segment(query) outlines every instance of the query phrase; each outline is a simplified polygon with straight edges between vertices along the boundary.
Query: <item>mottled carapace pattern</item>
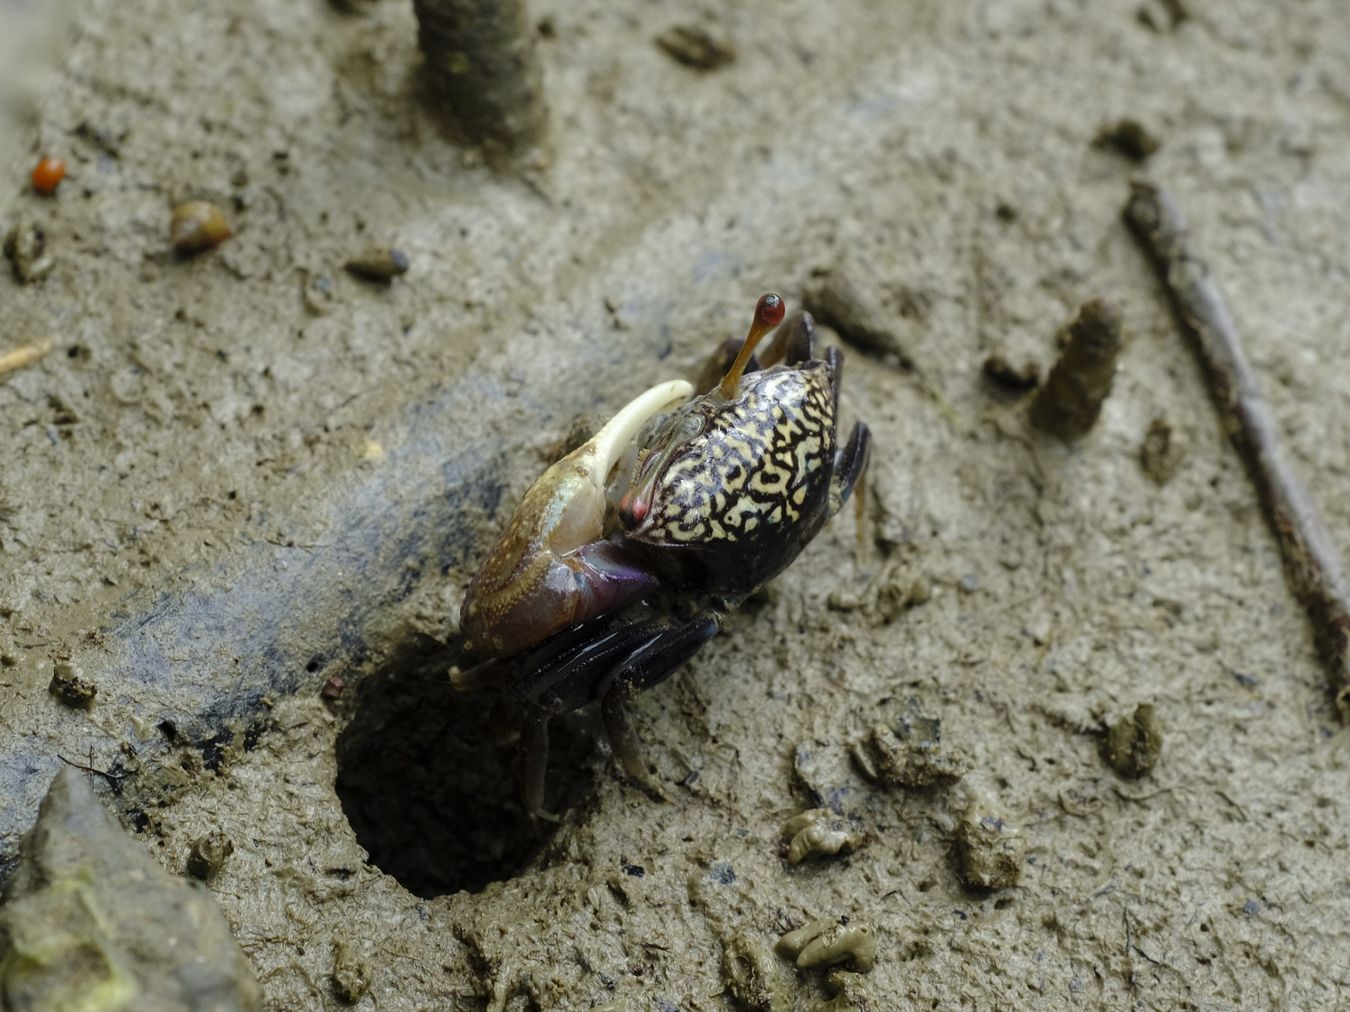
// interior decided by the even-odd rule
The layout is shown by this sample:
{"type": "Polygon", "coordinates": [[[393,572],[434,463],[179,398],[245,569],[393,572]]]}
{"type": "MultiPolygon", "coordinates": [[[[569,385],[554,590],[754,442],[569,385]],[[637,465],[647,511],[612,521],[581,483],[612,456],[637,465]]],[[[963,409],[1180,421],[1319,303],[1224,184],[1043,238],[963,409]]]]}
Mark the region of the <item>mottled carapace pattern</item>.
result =
{"type": "Polygon", "coordinates": [[[745,376],[734,400],[725,403],[714,398],[697,401],[690,410],[704,422],[700,434],[689,440],[658,476],[659,489],[646,520],[632,535],[646,542],[690,545],[758,539],[772,526],[797,524],[805,506],[828,482],[835,438],[834,399],[829,374],[823,363],[811,363],[802,368],[775,368],[745,376]]]}

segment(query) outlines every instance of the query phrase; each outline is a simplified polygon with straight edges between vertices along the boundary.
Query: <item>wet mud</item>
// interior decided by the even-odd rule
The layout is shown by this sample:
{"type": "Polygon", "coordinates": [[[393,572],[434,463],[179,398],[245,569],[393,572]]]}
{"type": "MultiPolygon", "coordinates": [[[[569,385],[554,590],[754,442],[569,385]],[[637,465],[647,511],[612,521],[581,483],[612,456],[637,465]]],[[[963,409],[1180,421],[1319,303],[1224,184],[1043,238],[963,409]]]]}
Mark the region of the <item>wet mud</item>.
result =
{"type": "Polygon", "coordinates": [[[659,4],[533,3],[529,26],[548,108],[547,159],[511,167],[468,147],[425,86],[411,4],[78,2],[62,5],[4,105],[18,126],[0,140],[0,230],[25,257],[0,272],[0,354],[25,348],[0,377],[0,877],[10,877],[52,777],[74,767],[160,867],[212,890],[269,1008],[787,1010],[946,1007],[1337,1007],[1347,992],[1347,743],[1275,541],[1155,277],[1119,217],[1136,176],[1158,179],[1177,197],[1224,290],[1289,451],[1343,553],[1350,551],[1350,358],[1343,265],[1350,262],[1350,19],[1340,3],[938,2],[754,3],[676,14],[659,4]],[[829,308],[825,338],[844,347],[844,426],[865,419],[875,438],[862,536],[849,509],[676,676],[638,699],[634,721],[667,802],[626,781],[587,712],[558,721],[548,779],[561,824],[534,824],[518,802],[513,714],[450,686],[462,589],[514,502],[570,439],[653,383],[696,368],[769,290],[829,308]],[[1033,426],[1029,408],[1062,352],[1056,332],[1096,296],[1120,312],[1115,376],[1072,444],[1033,426]],[[215,204],[232,235],[191,255],[174,251],[170,218],[187,201],[215,204]],[[33,192],[28,174],[49,153],[69,167],[51,197],[33,192]]]}

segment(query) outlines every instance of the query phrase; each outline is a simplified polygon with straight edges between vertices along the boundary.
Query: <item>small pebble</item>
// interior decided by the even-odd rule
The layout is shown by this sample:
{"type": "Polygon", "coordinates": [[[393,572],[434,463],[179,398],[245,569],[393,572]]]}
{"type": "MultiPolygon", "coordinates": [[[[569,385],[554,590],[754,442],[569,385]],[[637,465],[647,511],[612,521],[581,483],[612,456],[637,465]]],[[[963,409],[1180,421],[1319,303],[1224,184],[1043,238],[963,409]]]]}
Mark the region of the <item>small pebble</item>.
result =
{"type": "Polygon", "coordinates": [[[335,302],[335,292],[332,278],[326,275],[319,275],[309,279],[303,288],[303,293],[306,309],[314,315],[320,316],[328,312],[333,306],[335,302]]]}
{"type": "Polygon", "coordinates": [[[345,681],[340,675],[330,675],[325,681],[320,691],[321,698],[330,702],[335,702],[341,698],[345,689],[345,681]]]}
{"type": "Polygon", "coordinates": [[[665,53],[684,66],[703,71],[715,70],[732,62],[736,55],[734,47],[729,42],[714,35],[705,28],[694,25],[677,25],[668,29],[656,38],[656,43],[665,53]]]}
{"type": "Polygon", "coordinates": [[[53,674],[49,684],[49,692],[66,706],[79,709],[91,709],[97,694],[97,686],[82,676],[78,669],[67,662],[57,662],[53,668],[53,674]]]}
{"type": "Polygon", "coordinates": [[[1149,774],[1155,767],[1161,752],[1163,739],[1161,726],[1152,703],[1140,703],[1131,714],[1109,725],[1103,744],[1103,756],[1108,765],[1120,775],[1129,778],[1138,778],[1149,774]]]}
{"type": "Polygon", "coordinates": [[[1023,392],[1036,387],[1040,381],[1040,366],[1029,357],[1014,361],[1001,352],[995,351],[987,356],[982,366],[985,377],[991,381],[1012,391],[1023,392]]]}
{"type": "Polygon", "coordinates": [[[367,280],[389,283],[394,278],[407,272],[410,266],[408,258],[401,250],[390,247],[373,247],[347,261],[343,266],[349,273],[367,280]]]}
{"type": "Polygon", "coordinates": [[[170,226],[170,236],[173,247],[181,254],[190,255],[212,249],[233,235],[223,211],[216,205],[207,201],[195,200],[180,204],[173,211],[170,226]]]}
{"type": "Polygon", "coordinates": [[[227,858],[234,850],[233,842],[221,831],[214,831],[197,838],[191,845],[186,864],[187,872],[200,881],[209,882],[218,874],[227,858]]]}
{"type": "Polygon", "coordinates": [[[1162,144],[1151,131],[1136,119],[1129,117],[1124,117],[1114,122],[1103,125],[1094,139],[1094,146],[1100,148],[1109,148],[1136,162],[1142,162],[1155,153],[1162,144]]]}

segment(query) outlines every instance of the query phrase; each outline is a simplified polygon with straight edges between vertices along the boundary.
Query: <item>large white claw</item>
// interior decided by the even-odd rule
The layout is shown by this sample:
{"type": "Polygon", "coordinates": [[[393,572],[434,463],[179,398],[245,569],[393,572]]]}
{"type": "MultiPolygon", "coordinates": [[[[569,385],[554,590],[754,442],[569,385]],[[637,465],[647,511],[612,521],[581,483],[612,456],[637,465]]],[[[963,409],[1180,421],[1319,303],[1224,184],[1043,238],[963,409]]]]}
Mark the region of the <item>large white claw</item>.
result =
{"type": "Polygon", "coordinates": [[[625,406],[587,442],[547,469],[528,490],[469,587],[461,610],[460,625],[470,652],[503,657],[532,646],[563,627],[592,618],[650,586],[655,577],[623,558],[616,558],[617,549],[604,539],[607,477],[644,424],[653,417],[693,395],[693,385],[680,379],[655,385],[625,406]]]}
{"type": "Polygon", "coordinates": [[[693,385],[684,380],[676,379],[657,384],[632,400],[605,424],[579,451],[578,455],[585,455],[583,462],[599,486],[603,486],[607,476],[644,424],[662,411],[691,397],[694,391],[693,385]]]}

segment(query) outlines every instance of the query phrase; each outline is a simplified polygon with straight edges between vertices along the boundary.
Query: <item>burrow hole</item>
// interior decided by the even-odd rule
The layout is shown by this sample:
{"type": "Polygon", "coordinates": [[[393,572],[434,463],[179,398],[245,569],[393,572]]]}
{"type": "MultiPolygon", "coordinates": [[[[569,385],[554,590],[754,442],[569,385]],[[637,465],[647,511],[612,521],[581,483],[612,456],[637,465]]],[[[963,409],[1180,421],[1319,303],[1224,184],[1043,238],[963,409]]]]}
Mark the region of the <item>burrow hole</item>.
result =
{"type": "MultiPolygon", "coordinates": [[[[345,813],[370,862],[424,899],[461,891],[478,892],[491,883],[513,877],[536,861],[557,827],[529,818],[517,794],[515,714],[489,694],[464,694],[452,689],[447,672],[457,655],[445,647],[429,640],[412,646],[378,670],[364,677],[349,702],[355,713],[337,741],[337,791],[345,813]]],[[[551,737],[548,803],[556,809],[579,805],[591,797],[595,762],[593,738],[574,722],[555,719],[551,737]]]]}

